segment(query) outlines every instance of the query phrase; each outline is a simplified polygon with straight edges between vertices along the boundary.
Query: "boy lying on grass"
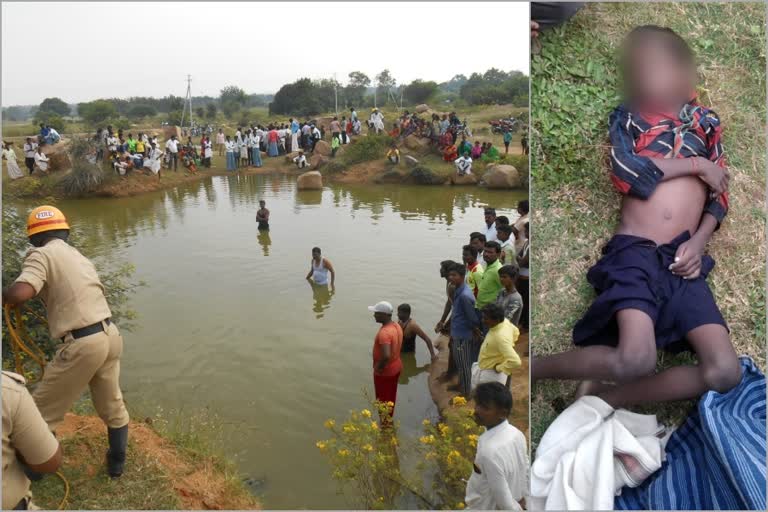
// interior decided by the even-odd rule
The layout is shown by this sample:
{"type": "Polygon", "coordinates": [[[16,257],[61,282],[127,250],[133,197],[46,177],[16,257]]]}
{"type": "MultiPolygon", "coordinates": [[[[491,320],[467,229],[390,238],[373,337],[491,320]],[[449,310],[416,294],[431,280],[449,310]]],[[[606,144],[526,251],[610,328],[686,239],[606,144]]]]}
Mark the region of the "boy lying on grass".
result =
{"type": "Polygon", "coordinates": [[[695,102],[696,69],[694,55],[684,40],[670,29],[647,25],[632,30],[623,46],[623,69],[628,101],[610,115],[612,182],[623,195],[621,219],[616,233],[602,251],[602,257],[588,272],[587,279],[599,295],[573,330],[574,350],[533,359],[532,379],[583,379],[576,396],[588,394],[598,396],[614,407],[697,398],[710,389],[724,393],[740,382],[740,368],[725,321],[705,280],[715,261],[703,253],[708,241],[727,213],[729,174],[722,154],[720,121],[716,114],[695,102]],[[673,367],[655,374],[657,348],[671,351],[694,350],[699,364],[673,367]]]}

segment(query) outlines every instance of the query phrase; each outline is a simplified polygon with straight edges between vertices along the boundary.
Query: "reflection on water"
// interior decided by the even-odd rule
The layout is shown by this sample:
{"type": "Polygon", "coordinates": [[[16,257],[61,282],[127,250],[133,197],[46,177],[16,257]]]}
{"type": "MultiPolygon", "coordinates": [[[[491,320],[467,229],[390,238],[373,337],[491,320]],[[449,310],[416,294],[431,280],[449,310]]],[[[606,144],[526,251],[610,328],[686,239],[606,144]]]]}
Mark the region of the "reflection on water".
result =
{"type": "Polygon", "coordinates": [[[258,242],[262,249],[263,256],[269,256],[269,248],[271,244],[271,239],[269,230],[266,229],[262,230],[257,230],[258,232],[257,238],[258,242]]]}
{"type": "Polygon", "coordinates": [[[314,303],[313,310],[316,314],[317,319],[323,318],[325,310],[327,310],[330,306],[331,299],[335,293],[330,290],[329,285],[318,285],[313,281],[307,280],[312,290],[314,303]]]}
{"type": "MultiPolygon", "coordinates": [[[[138,315],[138,329],[126,334],[121,380],[126,401],[189,411],[207,407],[224,420],[227,450],[246,477],[262,483],[264,508],[346,508],[349,504],[336,494],[327,461],[313,445],[326,434],[322,426],[324,419],[345,417],[350,409],[364,407],[362,389],[372,390],[371,349],[377,326],[365,306],[385,299],[393,304],[410,303],[422,325],[434,325],[443,311],[445,286],[436,269],[440,260],[459,259],[470,232],[483,228],[483,208],[489,205],[514,220],[517,201],[526,197],[522,193],[438,187],[332,185],[320,191],[296,192],[294,179],[287,176],[248,176],[228,175],[132,198],[62,201],[59,205],[78,232],[78,245],[95,247],[100,264],[131,262],[136,266],[135,278],[148,284],[137,291],[132,304],[138,315]],[[311,247],[321,246],[338,272],[337,292],[331,295],[327,287],[312,287],[311,307],[305,278],[311,247]],[[263,198],[271,212],[269,232],[256,232],[255,215],[263,198]]],[[[427,389],[428,353],[418,339],[415,354],[404,354],[396,417],[406,435],[418,435],[423,418],[436,414],[427,389]]],[[[15,206],[25,219],[31,203],[15,206]]],[[[399,453],[405,465],[409,454],[399,453]]]]}

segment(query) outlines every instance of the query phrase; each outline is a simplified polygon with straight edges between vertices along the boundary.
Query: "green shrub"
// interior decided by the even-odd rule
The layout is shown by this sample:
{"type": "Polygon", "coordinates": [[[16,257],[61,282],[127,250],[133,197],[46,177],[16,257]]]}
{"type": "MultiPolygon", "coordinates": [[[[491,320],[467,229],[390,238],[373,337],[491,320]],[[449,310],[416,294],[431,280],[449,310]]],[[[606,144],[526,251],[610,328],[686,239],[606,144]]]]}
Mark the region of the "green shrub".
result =
{"type": "Polygon", "coordinates": [[[386,135],[370,135],[365,137],[359,137],[354,144],[350,144],[345,150],[344,154],[340,157],[343,163],[347,165],[352,165],[363,162],[383,159],[393,140],[392,138],[386,135]]]}

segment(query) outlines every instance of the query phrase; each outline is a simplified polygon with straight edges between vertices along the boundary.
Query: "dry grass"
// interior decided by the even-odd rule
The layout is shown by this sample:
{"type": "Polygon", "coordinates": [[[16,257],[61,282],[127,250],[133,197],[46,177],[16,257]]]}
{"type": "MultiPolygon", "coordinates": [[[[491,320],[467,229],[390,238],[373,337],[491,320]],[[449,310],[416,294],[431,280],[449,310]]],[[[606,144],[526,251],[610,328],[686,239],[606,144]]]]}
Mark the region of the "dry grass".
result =
{"type": "MultiPolygon", "coordinates": [[[[727,219],[711,241],[709,251],[718,264],[708,280],[731,329],[732,339],[738,353],[750,355],[761,368],[765,368],[765,117],[765,4],[590,4],[568,24],[542,37],[542,54],[532,61],[532,200],[534,205],[533,296],[532,344],[535,355],[557,352],[571,348],[571,330],[594,296],[585,279],[586,271],[597,259],[601,245],[609,238],[618,218],[619,199],[608,181],[605,156],[607,116],[617,99],[613,54],[624,35],[634,26],[644,24],[668,25],[688,40],[699,56],[700,100],[720,114],[724,129],[724,143],[731,172],[731,208],[727,219]],[[571,103],[571,113],[558,107],[571,103]]],[[[554,417],[572,400],[573,383],[541,382],[532,387],[532,439],[535,444],[554,417]]],[[[647,408],[669,422],[679,421],[691,404],[647,408]]],[[[660,355],[660,367],[691,360],[689,356],[660,355]]]]}

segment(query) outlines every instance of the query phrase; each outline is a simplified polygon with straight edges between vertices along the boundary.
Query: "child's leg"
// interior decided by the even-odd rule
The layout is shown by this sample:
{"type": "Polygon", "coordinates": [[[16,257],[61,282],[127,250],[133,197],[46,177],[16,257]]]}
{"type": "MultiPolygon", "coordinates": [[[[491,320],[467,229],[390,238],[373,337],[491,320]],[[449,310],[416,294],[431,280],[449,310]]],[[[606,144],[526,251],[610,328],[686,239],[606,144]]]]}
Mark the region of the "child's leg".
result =
{"type": "Polygon", "coordinates": [[[635,379],[653,372],[656,362],[656,352],[653,320],[644,312],[637,309],[624,309],[616,313],[619,330],[619,342],[617,347],[597,345],[578,348],[562,353],[534,358],[531,365],[531,376],[532,380],[545,379],[585,379],[608,380],[622,382],[635,379]]]}
{"type": "Polygon", "coordinates": [[[632,382],[604,390],[596,394],[615,408],[651,402],[664,402],[697,398],[709,390],[724,393],[736,386],[741,378],[741,371],[738,359],[730,340],[727,330],[720,324],[709,324],[694,328],[685,337],[695,350],[699,363],[694,366],[689,365],[674,367],[654,375],[640,378],[632,382]]]}

